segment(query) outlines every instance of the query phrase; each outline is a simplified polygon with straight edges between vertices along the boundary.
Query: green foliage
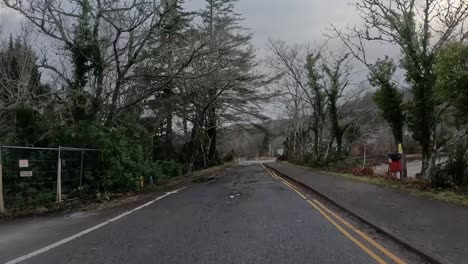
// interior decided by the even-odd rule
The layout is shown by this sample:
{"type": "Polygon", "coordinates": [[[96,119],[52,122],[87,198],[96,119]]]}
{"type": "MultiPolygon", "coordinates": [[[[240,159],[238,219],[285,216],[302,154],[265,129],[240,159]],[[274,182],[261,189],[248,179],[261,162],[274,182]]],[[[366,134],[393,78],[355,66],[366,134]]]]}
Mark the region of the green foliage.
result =
{"type": "Polygon", "coordinates": [[[86,171],[83,181],[85,185],[79,191],[80,195],[90,194],[95,195],[99,200],[104,200],[112,193],[132,191],[136,191],[140,189],[140,179],[143,177],[145,184],[149,184],[151,176],[154,182],[158,182],[161,179],[166,179],[183,174],[182,165],[174,161],[151,161],[151,137],[137,122],[126,120],[127,126],[123,126],[111,128],[93,122],[85,121],[80,122],[77,126],[71,127],[64,127],[54,128],[55,133],[50,137],[55,139],[48,145],[56,147],[60,145],[65,146],[73,146],[81,148],[93,148],[103,150],[95,154],[96,160],[91,171],[86,171]]]}
{"type": "MultiPolygon", "coordinates": [[[[151,151],[148,147],[150,144],[150,136],[139,130],[130,129],[123,127],[109,129],[108,127],[87,123],[83,123],[79,128],[76,134],[80,136],[79,141],[85,142],[89,145],[103,150],[101,155],[101,159],[98,171],[93,176],[93,188],[95,192],[121,192],[138,190],[141,176],[148,183],[151,176],[156,181],[160,178],[168,178],[180,175],[182,174],[181,165],[174,161],[151,161],[151,151]]],[[[136,123],[134,128],[137,127],[136,123]]]]}
{"type": "MultiPolygon", "coordinates": [[[[66,190],[68,198],[90,193],[105,201],[114,192],[124,192],[140,189],[142,179],[147,183],[151,179],[155,182],[182,174],[182,166],[175,161],[153,161],[152,153],[158,153],[157,158],[167,160],[177,156],[184,161],[187,168],[192,169],[195,162],[203,161],[203,167],[221,163],[217,140],[221,120],[239,121],[247,112],[260,116],[260,108],[256,102],[264,99],[255,89],[265,86],[264,77],[257,72],[254,50],[250,42],[252,33],[241,26],[242,18],[234,10],[235,0],[221,0],[207,1],[207,9],[189,13],[183,10],[183,0],[164,0],[157,3],[138,1],[129,7],[124,1],[111,1],[103,6],[94,0],[73,1],[61,19],[48,19],[36,24],[43,37],[54,39],[63,50],[57,60],[41,60],[42,68],[53,76],[43,81],[51,81],[54,89],[39,101],[33,89],[41,89],[40,74],[36,65],[37,58],[28,46],[12,39],[7,51],[0,49],[0,66],[10,71],[5,78],[0,77],[0,103],[17,112],[1,121],[8,124],[8,135],[14,144],[44,147],[65,146],[69,147],[101,149],[96,155],[92,170],[83,172],[83,186],[76,187],[76,166],[66,159],[70,184],[66,190]],[[172,118],[184,120],[185,138],[175,132],[172,118]],[[20,83],[22,89],[1,89],[7,85],[20,83]],[[60,28],[59,36],[47,32],[47,28],[60,28]],[[102,25],[116,18],[123,20],[108,27],[102,25]],[[154,149],[153,138],[162,139],[154,149]],[[26,60],[18,58],[23,54],[31,55],[26,60]],[[180,154],[175,149],[185,143],[180,154]],[[30,80],[32,87],[23,88],[30,80]],[[149,121],[146,127],[142,124],[144,119],[149,121]],[[18,72],[26,67],[29,72],[18,72]],[[32,90],[27,94],[23,94],[24,90],[32,90]],[[69,66],[64,68],[62,62],[69,66]]],[[[31,20],[50,16],[61,6],[59,2],[38,3],[39,16],[23,9],[23,5],[6,4],[31,20]]],[[[21,194],[17,201],[25,198],[23,186],[16,186],[21,194]]],[[[0,126],[0,140],[5,143],[3,130],[0,126]]]]}
{"type": "Polygon", "coordinates": [[[446,163],[441,166],[437,167],[435,171],[434,177],[431,183],[433,187],[440,188],[453,188],[468,187],[468,160],[465,154],[466,148],[464,144],[458,144],[454,152],[448,159],[446,163]]]}
{"type": "Polygon", "coordinates": [[[72,54],[72,62],[74,74],[73,79],[73,83],[70,88],[70,93],[73,103],[72,110],[72,114],[75,121],[76,122],[87,118],[86,113],[86,106],[87,100],[83,90],[88,81],[88,72],[95,66],[91,63],[93,60],[93,49],[97,49],[93,44],[90,22],[90,4],[88,0],[84,0],[81,4],[81,12],[79,22],[75,29],[75,32],[73,44],[67,46],[72,54]]]}
{"type": "Polygon", "coordinates": [[[306,67],[308,80],[308,84],[311,90],[312,97],[313,119],[313,125],[312,129],[314,133],[314,154],[316,160],[321,160],[321,155],[320,151],[321,139],[322,133],[326,117],[326,108],[327,102],[325,101],[326,95],[323,87],[320,83],[323,77],[320,73],[319,64],[320,54],[308,54],[306,61],[306,67]]]}
{"type": "Polygon", "coordinates": [[[436,84],[437,91],[443,99],[454,107],[455,109],[456,120],[466,123],[468,120],[466,113],[468,113],[468,45],[460,42],[456,42],[448,45],[439,52],[435,69],[438,77],[436,84]]]}
{"type": "Polygon", "coordinates": [[[369,81],[372,86],[378,88],[374,95],[373,99],[381,111],[383,117],[389,124],[391,126],[393,135],[397,143],[401,143],[403,140],[403,128],[405,120],[405,117],[403,113],[403,97],[401,92],[397,89],[396,85],[392,82],[392,78],[396,70],[396,67],[392,59],[386,58],[382,60],[381,59],[377,60],[376,64],[371,67],[371,73],[369,77],[369,81]]]}

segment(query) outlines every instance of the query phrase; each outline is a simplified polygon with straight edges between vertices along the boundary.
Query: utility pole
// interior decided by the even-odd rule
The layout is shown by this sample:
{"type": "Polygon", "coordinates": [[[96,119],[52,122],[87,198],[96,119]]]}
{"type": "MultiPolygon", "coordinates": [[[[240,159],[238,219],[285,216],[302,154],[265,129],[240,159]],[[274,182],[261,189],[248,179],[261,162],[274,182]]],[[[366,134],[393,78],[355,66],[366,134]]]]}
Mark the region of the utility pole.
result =
{"type": "Polygon", "coordinates": [[[62,195],[61,186],[62,188],[61,179],[62,162],[61,159],[61,148],[59,145],[58,150],[57,169],[57,184],[56,188],[57,190],[57,195],[56,200],[57,198],[57,202],[59,205],[62,201],[62,195]]]}

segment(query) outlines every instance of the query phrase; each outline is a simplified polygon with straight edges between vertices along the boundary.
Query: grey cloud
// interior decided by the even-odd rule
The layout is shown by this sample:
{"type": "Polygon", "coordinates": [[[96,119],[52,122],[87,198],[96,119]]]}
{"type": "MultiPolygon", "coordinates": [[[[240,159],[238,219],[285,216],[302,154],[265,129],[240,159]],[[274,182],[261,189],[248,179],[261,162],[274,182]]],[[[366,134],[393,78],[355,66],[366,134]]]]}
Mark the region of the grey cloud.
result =
{"type": "MultiPolygon", "coordinates": [[[[245,17],[245,26],[253,30],[254,34],[254,43],[260,53],[264,53],[265,44],[269,38],[280,39],[293,43],[322,42],[325,38],[322,34],[326,27],[332,23],[339,26],[345,26],[348,24],[355,24],[359,22],[359,16],[348,3],[348,0],[261,0],[242,0],[237,3],[236,11],[245,17]]],[[[190,8],[198,8],[203,6],[204,0],[189,0],[186,5],[190,8]]]]}

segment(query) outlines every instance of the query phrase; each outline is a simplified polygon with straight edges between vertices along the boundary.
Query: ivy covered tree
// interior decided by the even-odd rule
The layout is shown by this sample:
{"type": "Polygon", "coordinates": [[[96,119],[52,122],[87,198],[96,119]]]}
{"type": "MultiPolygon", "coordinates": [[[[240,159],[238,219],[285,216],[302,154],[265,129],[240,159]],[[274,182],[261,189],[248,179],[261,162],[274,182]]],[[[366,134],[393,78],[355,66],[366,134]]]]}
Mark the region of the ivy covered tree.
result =
{"type": "Polygon", "coordinates": [[[320,53],[315,54],[308,54],[306,60],[306,67],[307,73],[308,85],[311,91],[307,94],[311,101],[311,105],[313,109],[312,115],[313,119],[312,121],[313,123],[312,128],[314,136],[314,154],[317,161],[321,161],[321,150],[323,131],[326,121],[326,105],[327,107],[326,94],[324,88],[321,82],[323,77],[320,71],[320,53]]]}
{"type": "Polygon", "coordinates": [[[79,4],[81,11],[78,22],[75,29],[74,39],[72,44],[68,45],[71,55],[73,71],[73,77],[69,93],[68,94],[71,100],[71,109],[73,120],[76,123],[82,120],[85,120],[89,118],[87,111],[88,98],[85,94],[85,89],[88,84],[90,71],[91,71],[93,67],[92,63],[93,59],[93,49],[97,48],[92,45],[93,41],[90,22],[91,8],[89,0],[82,0],[79,4]]]}
{"type": "Polygon", "coordinates": [[[403,129],[405,122],[405,117],[403,111],[403,95],[392,80],[394,74],[396,70],[396,67],[392,59],[385,57],[385,59],[380,59],[372,66],[370,75],[369,76],[369,81],[371,85],[377,89],[373,98],[375,102],[381,111],[382,116],[387,122],[390,125],[396,144],[403,143],[403,129]]]}
{"type": "Polygon", "coordinates": [[[437,61],[435,69],[437,76],[437,90],[444,102],[446,102],[455,109],[455,121],[459,124],[467,124],[468,120],[467,114],[468,110],[468,44],[460,42],[455,42],[449,44],[440,51],[437,57],[437,61]]]}
{"type": "Polygon", "coordinates": [[[340,102],[344,96],[344,92],[349,90],[351,72],[350,69],[350,58],[351,54],[347,53],[343,53],[338,55],[332,54],[327,58],[325,58],[322,65],[325,80],[325,87],[324,92],[327,99],[327,110],[329,115],[331,130],[330,130],[332,137],[330,141],[328,149],[330,150],[334,142],[336,142],[336,157],[341,158],[343,147],[343,139],[346,132],[353,122],[348,122],[344,125],[342,121],[340,102]]]}
{"type": "MultiPolygon", "coordinates": [[[[383,59],[378,59],[376,63],[370,67],[369,83],[377,89],[374,94],[373,99],[380,111],[382,116],[389,125],[397,147],[399,143],[403,145],[403,130],[405,123],[405,115],[403,109],[403,95],[401,91],[400,92],[392,79],[396,71],[396,66],[393,60],[387,57],[383,59]]],[[[404,168],[402,174],[402,178],[406,178],[406,163],[403,164],[404,168]]],[[[402,162],[405,162],[404,157],[402,162]]]]}
{"type": "Polygon", "coordinates": [[[405,77],[412,95],[412,100],[408,103],[407,120],[408,126],[413,133],[413,137],[419,144],[422,150],[422,162],[421,177],[430,180],[434,179],[435,155],[440,148],[437,136],[437,128],[440,123],[439,101],[436,95],[436,82],[437,76],[435,70],[436,57],[439,52],[445,45],[455,40],[467,40],[468,34],[462,25],[468,16],[468,3],[464,1],[442,1],[428,0],[419,2],[415,0],[357,0],[353,4],[360,14],[364,21],[364,25],[362,29],[354,27],[345,32],[333,26],[333,31],[348,47],[355,57],[369,66],[367,55],[366,43],[370,41],[399,46],[401,53],[401,65],[405,72],[405,77]]]}

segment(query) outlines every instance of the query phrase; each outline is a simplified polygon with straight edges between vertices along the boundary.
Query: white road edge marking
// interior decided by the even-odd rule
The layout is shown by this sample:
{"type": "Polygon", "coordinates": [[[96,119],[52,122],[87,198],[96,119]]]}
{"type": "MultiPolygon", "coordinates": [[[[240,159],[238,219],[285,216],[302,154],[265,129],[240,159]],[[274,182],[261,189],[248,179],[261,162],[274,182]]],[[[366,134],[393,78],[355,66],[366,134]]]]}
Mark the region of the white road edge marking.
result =
{"type": "Polygon", "coordinates": [[[16,264],[33,257],[48,251],[55,248],[59,246],[67,243],[82,236],[98,229],[120,219],[154,203],[172,194],[175,194],[184,189],[188,187],[187,186],[180,189],[165,193],[165,194],[151,201],[133,209],[115,217],[102,223],[87,229],[76,234],[44,247],[28,254],[12,260],[5,263],[6,264],[16,264]]]}

